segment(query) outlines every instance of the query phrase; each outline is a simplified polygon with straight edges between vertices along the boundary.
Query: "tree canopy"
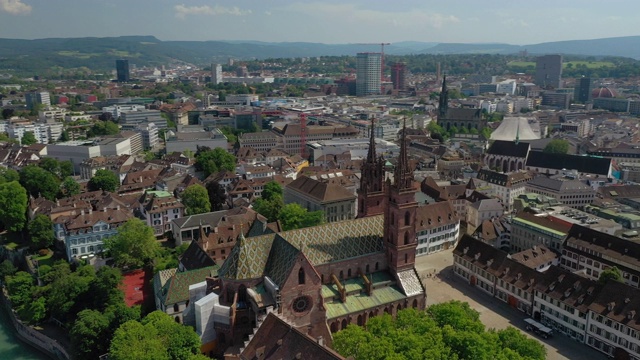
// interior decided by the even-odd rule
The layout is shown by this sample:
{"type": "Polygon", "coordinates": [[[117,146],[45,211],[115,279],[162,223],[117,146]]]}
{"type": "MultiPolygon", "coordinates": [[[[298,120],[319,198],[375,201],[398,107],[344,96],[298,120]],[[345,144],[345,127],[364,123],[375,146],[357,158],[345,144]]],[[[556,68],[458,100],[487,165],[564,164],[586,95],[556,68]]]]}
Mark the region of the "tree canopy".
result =
{"type": "Polygon", "coordinates": [[[60,195],[63,197],[67,197],[79,194],[81,190],[80,185],[77,181],[72,178],[73,177],[67,176],[62,182],[60,186],[60,195]]]}
{"type": "Polygon", "coordinates": [[[278,216],[278,219],[282,222],[283,231],[302,228],[319,225],[324,222],[324,214],[321,210],[309,212],[307,209],[296,203],[291,203],[282,207],[278,216]]]}
{"type": "Polygon", "coordinates": [[[114,259],[116,265],[120,267],[139,268],[154,257],[159,249],[159,245],[154,235],[153,229],[137,218],[131,218],[123,225],[119,227],[115,235],[104,240],[105,247],[114,259]]]}
{"type": "Polygon", "coordinates": [[[623,280],[621,271],[615,266],[613,266],[602,271],[598,280],[599,283],[604,284],[608,281],[610,280],[620,282],[624,281],[623,280]]]}
{"type": "Polygon", "coordinates": [[[31,196],[37,197],[42,196],[49,200],[55,200],[55,199],[59,192],[60,181],[56,175],[36,165],[28,165],[20,170],[20,182],[31,196]]]}
{"type": "Polygon", "coordinates": [[[497,331],[493,330],[485,331],[484,325],[479,321],[479,314],[465,303],[454,301],[430,306],[425,312],[410,308],[399,311],[395,319],[387,314],[369,319],[365,327],[351,325],[334,335],[333,348],[345,357],[352,356],[355,360],[384,359],[402,360],[443,359],[508,359],[541,360],[546,358],[546,349],[537,341],[529,338],[518,330],[510,327],[506,329],[497,331]]]}
{"type": "Polygon", "coordinates": [[[192,328],[177,323],[168,315],[161,311],[154,311],[140,321],[131,320],[126,322],[116,330],[109,349],[109,358],[116,360],[192,360],[201,359],[200,352],[201,340],[192,328]]]}
{"type": "Polygon", "coordinates": [[[104,135],[114,135],[119,133],[119,128],[117,124],[111,121],[98,121],[91,127],[87,133],[87,137],[92,137],[104,135]]]}
{"type": "Polygon", "coordinates": [[[29,236],[32,244],[35,248],[47,248],[54,244],[54,235],[53,224],[51,220],[48,216],[41,214],[37,214],[34,219],[29,222],[28,227],[29,236]]]}
{"type": "Polygon", "coordinates": [[[262,193],[261,197],[266,200],[270,200],[278,196],[282,197],[283,195],[283,189],[281,185],[277,182],[275,181],[271,181],[267,183],[266,183],[262,192],[262,193]]]}
{"type": "Polygon", "coordinates": [[[222,148],[216,148],[212,150],[207,147],[198,147],[195,157],[196,159],[196,167],[199,171],[203,171],[205,177],[206,177],[213,173],[224,170],[235,171],[236,159],[234,156],[222,148]]]}
{"type": "Polygon", "coordinates": [[[223,186],[219,182],[215,181],[210,181],[206,186],[207,191],[211,207],[211,211],[218,211],[223,210],[223,207],[227,200],[227,195],[225,190],[223,186]]]}
{"type": "Polygon", "coordinates": [[[16,181],[10,181],[12,182],[0,183],[0,221],[4,226],[5,229],[14,232],[22,230],[25,226],[28,201],[27,191],[16,181]]]}
{"type": "Polygon", "coordinates": [[[34,133],[30,131],[25,131],[21,139],[21,144],[24,145],[31,145],[37,143],[37,139],[35,137],[34,133]]]}
{"type": "Polygon", "coordinates": [[[569,143],[567,140],[561,139],[553,139],[547,144],[543,150],[543,152],[547,153],[558,154],[567,154],[569,149],[569,143]]]}
{"type": "Polygon", "coordinates": [[[95,175],[91,178],[88,184],[89,190],[92,191],[101,190],[109,192],[113,192],[117,190],[120,184],[118,176],[114,173],[108,170],[101,169],[96,171],[95,175]]]}
{"type": "Polygon", "coordinates": [[[209,199],[209,195],[206,188],[199,184],[195,184],[186,188],[181,195],[181,199],[185,209],[187,215],[192,215],[210,212],[211,210],[211,204],[209,199]]]}

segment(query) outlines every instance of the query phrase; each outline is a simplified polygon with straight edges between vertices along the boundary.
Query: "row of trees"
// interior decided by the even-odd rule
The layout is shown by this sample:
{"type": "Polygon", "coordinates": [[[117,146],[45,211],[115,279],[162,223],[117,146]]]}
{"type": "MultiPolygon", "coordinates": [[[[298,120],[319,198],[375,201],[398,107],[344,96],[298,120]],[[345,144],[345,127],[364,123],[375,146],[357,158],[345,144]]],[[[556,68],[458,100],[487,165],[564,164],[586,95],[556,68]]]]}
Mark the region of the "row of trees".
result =
{"type": "Polygon", "coordinates": [[[387,314],[370,319],[364,327],[350,325],[345,329],[335,334],[333,345],[335,350],[345,357],[351,356],[356,360],[382,359],[393,360],[451,359],[508,359],[541,360],[546,359],[546,350],[542,344],[535,340],[529,338],[513,327],[501,330],[485,330],[485,326],[480,321],[478,312],[470,308],[468,304],[457,301],[452,301],[431,306],[425,311],[407,309],[399,311],[395,319],[387,314]]]}

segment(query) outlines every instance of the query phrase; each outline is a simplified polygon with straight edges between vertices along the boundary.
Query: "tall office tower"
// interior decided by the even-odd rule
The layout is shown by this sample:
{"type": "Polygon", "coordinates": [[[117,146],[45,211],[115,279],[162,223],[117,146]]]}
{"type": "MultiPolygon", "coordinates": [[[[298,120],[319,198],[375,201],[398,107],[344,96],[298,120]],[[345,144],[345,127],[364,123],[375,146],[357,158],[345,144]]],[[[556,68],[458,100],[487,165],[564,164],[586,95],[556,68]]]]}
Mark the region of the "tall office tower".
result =
{"type": "Polygon", "coordinates": [[[51,106],[50,96],[49,92],[32,92],[25,95],[25,99],[28,109],[31,110],[38,104],[42,105],[45,107],[51,106]]]}
{"type": "Polygon", "coordinates": [[[551,88],[557,89],[562,87],[562,82],[561,78],[562,72],[562,55],[546,55],[537,58],[536,63],[535,84],[544,89],[551,88]]]}
{"type": "Polygon", "coordinates": [[[356,60],[356,96],[361,96],[376,95],[380,94],[381,84],[381,53],[358,53],[356,60]]]}
{"type": "Polygon", "coordinates": [[[579,102],[584,103],[588,102],[592,99],[591,88],[591,78],[589,77],[582,77],[579,81],[576,91],[576,97],[579,102]]]}
{"type": "Polygon", "coordinates": [[[127,60],[119,59],[121,60],[116,60],[117,80],[119,82],[128,82],[130,79],[129,67],[129,63],[128,60],[127,60]]]}
{"type": "Polygon", "coordinates": [[[222,68],[221,64],[218,64],[212,63],[211,68],[211,82],[214,84],[220,84],[222,81],[223,76],[222,73],[222,68]]]}
{"type": "Polygon", "coordinates": [[[406,75],[406,63],[399,62],[392,65],[391,80],[393,84],[393,90],[404,90],[406,87],[406,81],[405,83],[406,75]]]}

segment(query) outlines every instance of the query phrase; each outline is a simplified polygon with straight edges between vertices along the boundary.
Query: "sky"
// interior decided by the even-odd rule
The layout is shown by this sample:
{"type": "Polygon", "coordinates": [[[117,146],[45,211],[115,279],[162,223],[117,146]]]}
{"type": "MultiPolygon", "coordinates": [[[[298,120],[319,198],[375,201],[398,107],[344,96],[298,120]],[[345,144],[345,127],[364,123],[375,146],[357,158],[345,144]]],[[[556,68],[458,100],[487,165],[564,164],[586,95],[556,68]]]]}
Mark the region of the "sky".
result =
{"type": "Polygon", "coordinates": [[[128,35],[152,35],[161,40],[251,40],[271,42],[318,42],[328,44],[413,41],[436,42],[533,44],[542,42],[640,35],[640,0],[438,0],[297,0],[78,0],[0,0],[0,38],[32,39],[58,37],[104,37],[128,35]]]}

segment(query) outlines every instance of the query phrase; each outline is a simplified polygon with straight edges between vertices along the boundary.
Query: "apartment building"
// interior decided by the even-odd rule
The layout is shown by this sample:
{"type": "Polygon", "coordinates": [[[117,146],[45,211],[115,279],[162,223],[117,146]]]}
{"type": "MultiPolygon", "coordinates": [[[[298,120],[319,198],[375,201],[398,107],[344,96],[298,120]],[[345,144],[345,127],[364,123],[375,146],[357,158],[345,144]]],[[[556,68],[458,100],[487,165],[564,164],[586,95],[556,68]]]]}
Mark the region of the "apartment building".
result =
{"type": "Polygon", "coordinates": [[[572,225],[559,221],[553,221],[553,219],[543,216],[538,216],[527,211],[523,211],[513,218],[511,224],[511,250],[518,252],[539,245],[544,245],[556,251],[560,252],[564,241],[572,225]]]}
{"type": "Polygon", "coordinates": [[[624,283],[633,287],[640,288],[640,244],[634,241],[607,234],[579,225],[573,225],[568,234],[562,251],[561,266],[570,271],[579,271],[588,278],[598,280],[603,271],[615,265],[621,272],[624,283]]]}
{"type": "Polygon", "coordinates": [[[421,256],[455,247],[459,236],[460,228],[460,220],[451,203],[447,201],[425,205],[417,208],[416,215],[416,221],[417,225],[416,232],[418,245],[416,249],[416,256],[421,256]]]}
{"type": "Polygon", "coordinates": [[[176,219],[181,218],[184,214],[184,206],[173,196],[169,192],[163,191],[146,191],[141,200],[140,201],[140,213],[145,219],[147,225],[153,228],[155,236],[161,236],[166,232],[171,231],[171,222],[176,219]]]}
{"type": "Polygon", "coordinates": [[[508,173],[503,173],[486,169],[481,169],[474,181],[478,187],[488,186],[491,190],[487,195],[493,196],[500,200],[503,206],[504,210],[509,212],[513,211],[513,204],[515,199],[526,192],[526,184],[533,178],[533,174],[527,171],[516,171],[508,173]]]}

